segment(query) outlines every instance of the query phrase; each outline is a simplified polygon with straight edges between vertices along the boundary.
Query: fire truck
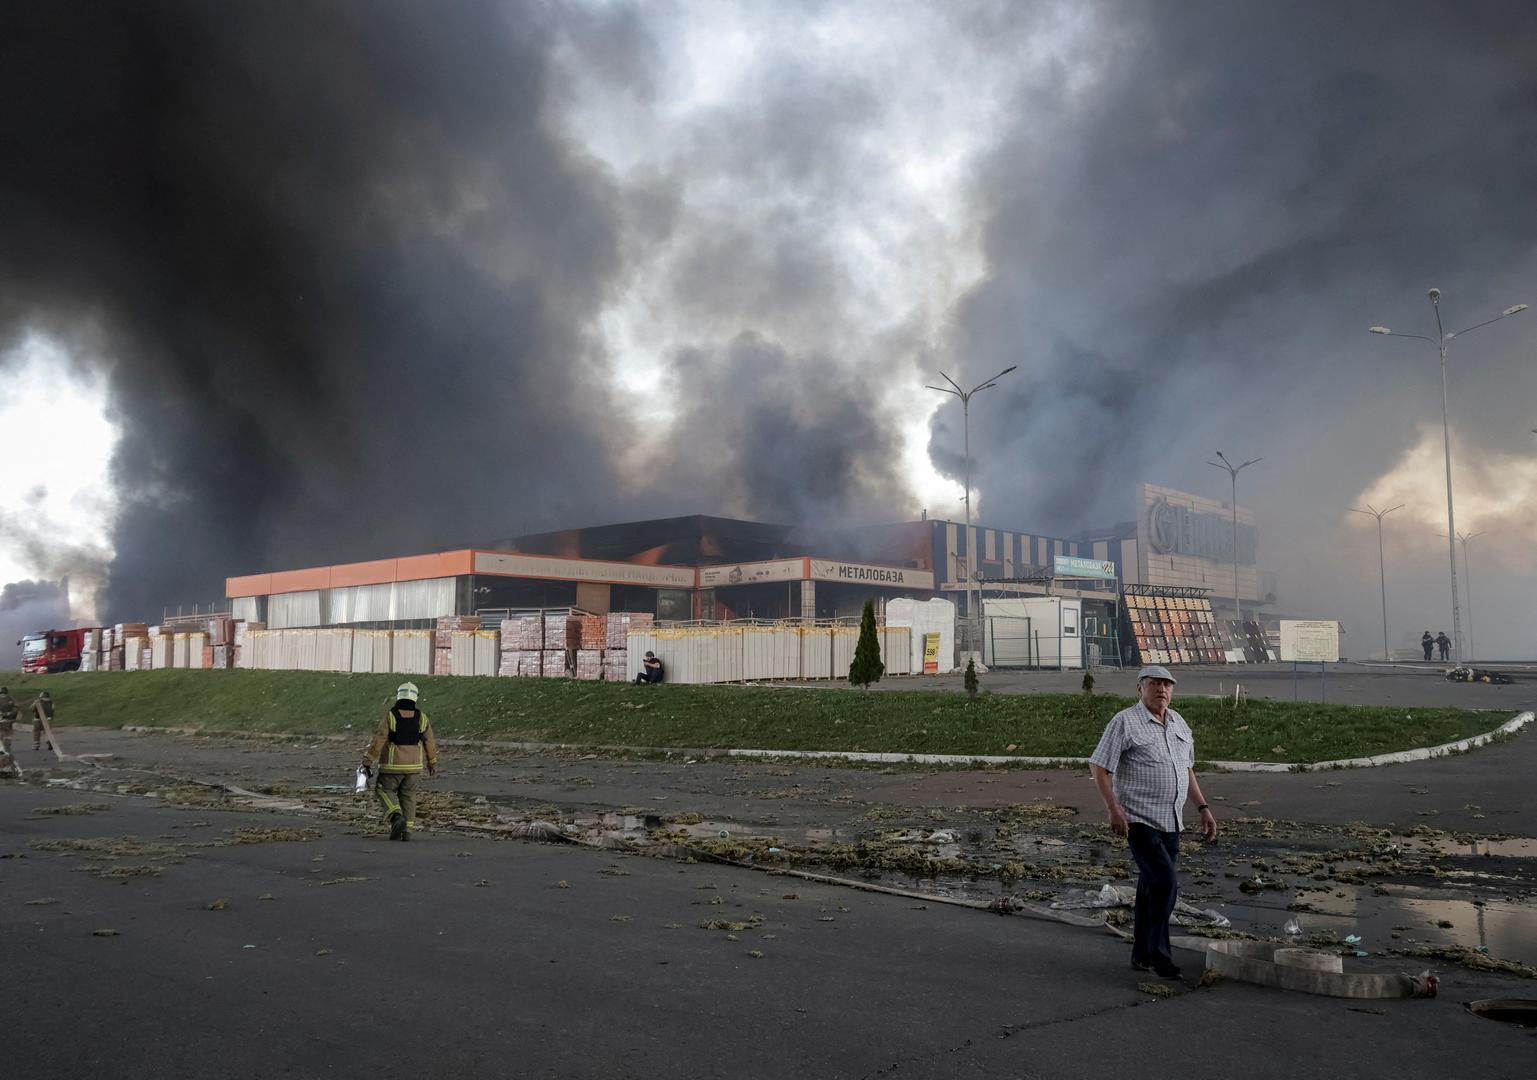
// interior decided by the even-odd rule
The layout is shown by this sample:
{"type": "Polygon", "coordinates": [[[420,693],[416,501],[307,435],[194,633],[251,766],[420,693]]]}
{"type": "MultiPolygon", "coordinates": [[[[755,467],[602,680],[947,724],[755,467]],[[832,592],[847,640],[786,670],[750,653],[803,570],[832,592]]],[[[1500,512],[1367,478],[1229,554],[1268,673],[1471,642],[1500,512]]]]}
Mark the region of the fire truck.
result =
{"type": "Polygon", "coordinates": [[[55,629],[27,635],[17,643],[22,647],[22,671],[29,674],[74,671],[80,668],[84,637],[89,628],[55,629]]]}

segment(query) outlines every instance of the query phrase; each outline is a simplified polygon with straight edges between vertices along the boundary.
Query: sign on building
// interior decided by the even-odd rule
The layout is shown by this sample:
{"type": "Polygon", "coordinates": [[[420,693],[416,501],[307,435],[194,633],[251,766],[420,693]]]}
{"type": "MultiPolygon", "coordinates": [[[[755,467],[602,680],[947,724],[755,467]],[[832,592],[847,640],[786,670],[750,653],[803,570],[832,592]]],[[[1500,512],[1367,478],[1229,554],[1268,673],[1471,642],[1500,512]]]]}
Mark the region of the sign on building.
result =
{"type": "Polygon", "coordinates": [[[1102,580],[1116,580],[1117,576],[1115,564],[1110,560],[1102,560],[1054,554],[1053,563],[1054,576],[1070,578],[1084,578],[1102,580]]]}
{"type": "Polygon", "coordinates": [[[1339,658],[1339,623],[1333,620],[1280,620],[1280,657],[1282,661],[1313,662],[1337,662],[1339,658]]]}

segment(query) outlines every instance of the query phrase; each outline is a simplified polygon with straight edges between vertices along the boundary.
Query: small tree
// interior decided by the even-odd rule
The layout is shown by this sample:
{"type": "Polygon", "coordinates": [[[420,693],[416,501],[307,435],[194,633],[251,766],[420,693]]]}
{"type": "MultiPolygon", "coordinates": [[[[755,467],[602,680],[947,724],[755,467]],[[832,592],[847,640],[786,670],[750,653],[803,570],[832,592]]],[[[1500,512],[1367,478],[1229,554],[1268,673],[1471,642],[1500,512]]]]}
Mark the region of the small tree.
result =
{"type": "Polygon", "coordinates": [[[873,601],[867,599],[863,608],[858,641],[848,677],[851,684],[863,687],[880,680],[884,673],[884,664],[881,658],[877,634],[873,601]]]}
{"type": "Polygon", "coordinates": [[[969,659],[964,674],[964,687],[969,699],[975,699],[979,691],[979,682],[975,667],[975,657],[969,659]]]}

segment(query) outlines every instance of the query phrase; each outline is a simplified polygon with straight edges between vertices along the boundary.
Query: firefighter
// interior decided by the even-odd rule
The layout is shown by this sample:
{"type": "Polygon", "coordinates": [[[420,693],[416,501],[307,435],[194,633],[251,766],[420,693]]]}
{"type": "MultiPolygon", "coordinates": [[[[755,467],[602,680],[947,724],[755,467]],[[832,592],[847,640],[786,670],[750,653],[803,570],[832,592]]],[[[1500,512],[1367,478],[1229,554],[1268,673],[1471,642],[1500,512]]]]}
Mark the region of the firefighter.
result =
{"type": "Polygon", "coordinates": [[[48,690],[42,690],[32,704],[33,723],[32,730],[34,741],[34,752],[43,749],[52,750],[51,737],[51,727],[54,717],[54,706],[48,690]],[[49,737],[44,739],[45,731],[49,737]],[[45,720],[49,727],[45,729],[45,720]]]}
{"type": "Polygon", "coordinates": [[[406,682],[397,689],[395,702],[380,721],[364,759],[364,769],[372,771],[377,763],[378,774],[375,791],[390,827],[390,840],[409,840],[411,831],[415,829],[416,796],[420,773],[425,769],[430,776],[437,773],[437,749],[428,717],[419,707],[419,689],[414,683],[406,682]]]}
{"type": "Polygon", "coordinates": [[[13,754],[13,739],[14,725],[19,713],[19,708],[6,687],[0,685],[0,767],[9,768],[14,761],[13,754]]]}

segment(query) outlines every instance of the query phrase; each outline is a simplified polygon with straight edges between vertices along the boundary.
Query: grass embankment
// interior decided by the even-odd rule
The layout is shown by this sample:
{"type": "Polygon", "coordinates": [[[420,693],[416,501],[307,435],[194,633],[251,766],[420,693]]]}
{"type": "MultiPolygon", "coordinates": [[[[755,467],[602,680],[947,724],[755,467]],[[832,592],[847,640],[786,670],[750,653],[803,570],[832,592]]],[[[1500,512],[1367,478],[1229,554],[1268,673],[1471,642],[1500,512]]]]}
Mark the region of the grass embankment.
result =
{"type": "MultiPolygon", "coordinates": [[[[417,676],[423,703],[440,735],[628,746],[1088,756],[1110,717],[1133,700],[1106,695],[986,695],[971,703],[961,694],[920,691],[865,692],[728,686],[637,686],[575,681],[417,676]]],[[[114,727],[133,725],[317,733],[360,732],[373,724],[391,699],[400,676],[266,671],[165,671],[5,677],[23,709],[44,685],[55,699],[59,724],[114,727]]],[[[1494,729],[1508,717],[1503,713],[1445,708],[1400,708],[1255,701],[1238,710],[1209,698],[1174,702],[1194,730],[1201,759],[1310,762],[1436,745],[1494,729]]]]}

